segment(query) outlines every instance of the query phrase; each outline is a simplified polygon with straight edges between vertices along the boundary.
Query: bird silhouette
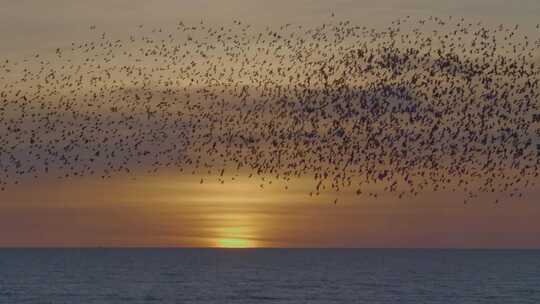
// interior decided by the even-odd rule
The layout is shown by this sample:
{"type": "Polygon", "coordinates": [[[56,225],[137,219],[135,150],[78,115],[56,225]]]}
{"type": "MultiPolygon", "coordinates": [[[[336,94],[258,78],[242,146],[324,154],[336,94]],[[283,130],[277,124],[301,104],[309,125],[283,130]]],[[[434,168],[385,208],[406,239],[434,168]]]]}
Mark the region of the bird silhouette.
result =
{"type": "Polygon", "coordinates": [[[0,63],[0,185],[3,190],[30,177],[54,176],[59,179],[96,175],[105,179],[117,174],[133,175],[175,169],[180,171],[217,177],[221,184],[225,182],[225,172],[247,171],[250,177],[262,178],[261,189],[274,178],[289,182],[298,177],[311,177],[316,185],[311,194],[350,189],[358,195],[380,196],[367,190],[373,184],[383,185],[385,191],[403,199],[428,191],[462,191],[468,202],[482,194],[516,197],[538,182],[540,152],[539,131],[533,128],[540,121],[538,41],[521,34],[519,25],[491,27],[459,17],[431,17],[415,20],[408,16],[394,21],[384,29],[370,28],[339,19],[332,13],[330,20],[313,26],[286,24],[275,27],[258,28],[240,20],[213,26],[202,21],[192,25],[180,22],[170,30],[139,25],[128,37],[118,39],[104,32],[94,40],[74,42],[68,47],[55,47],[52,53],[42,52],[17,61],[8,59],[0,63]]]}

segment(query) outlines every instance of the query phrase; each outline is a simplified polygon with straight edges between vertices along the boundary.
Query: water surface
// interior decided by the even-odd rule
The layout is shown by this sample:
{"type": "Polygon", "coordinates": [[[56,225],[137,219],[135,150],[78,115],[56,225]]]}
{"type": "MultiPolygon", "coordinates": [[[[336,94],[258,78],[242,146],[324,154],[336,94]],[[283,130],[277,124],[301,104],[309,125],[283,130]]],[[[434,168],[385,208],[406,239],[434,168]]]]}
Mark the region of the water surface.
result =
{"type": "Polygon", "coordinates": [[[0,303],[491,303],[540,303],[540,251],[494,250],[435,250],[349,249],[243,249],[239,250],[199,249],[2,249],[0,253],[0,303]]]}

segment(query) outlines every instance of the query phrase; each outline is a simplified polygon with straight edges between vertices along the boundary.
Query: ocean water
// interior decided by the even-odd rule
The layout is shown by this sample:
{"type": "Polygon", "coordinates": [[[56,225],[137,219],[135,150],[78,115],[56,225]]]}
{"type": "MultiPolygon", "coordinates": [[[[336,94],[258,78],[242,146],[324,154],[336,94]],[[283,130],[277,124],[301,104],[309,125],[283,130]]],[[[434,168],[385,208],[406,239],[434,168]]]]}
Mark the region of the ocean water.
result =
{"type": "Polygon", "coordinates": [[[0,303],[239,303],[491,303],[540,303],[540,251],[482,250],[299,249],[243,249],[239,250],[199,249],[1,249],[0,254],[0,303]]]}

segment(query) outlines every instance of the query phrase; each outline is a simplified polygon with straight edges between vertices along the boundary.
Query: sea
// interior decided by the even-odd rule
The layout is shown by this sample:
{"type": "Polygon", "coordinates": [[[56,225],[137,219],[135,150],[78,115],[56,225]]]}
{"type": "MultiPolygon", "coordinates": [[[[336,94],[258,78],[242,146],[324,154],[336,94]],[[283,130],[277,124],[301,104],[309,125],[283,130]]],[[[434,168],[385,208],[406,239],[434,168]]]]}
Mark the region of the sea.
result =
{"type": "Polygon", "coordinates": [[[540,251],[530,250],[447,250],[371,249],[169,249],[0,249],[0,303],[52,303],[284,303],[506,303],[540,303],[540,251]]]}

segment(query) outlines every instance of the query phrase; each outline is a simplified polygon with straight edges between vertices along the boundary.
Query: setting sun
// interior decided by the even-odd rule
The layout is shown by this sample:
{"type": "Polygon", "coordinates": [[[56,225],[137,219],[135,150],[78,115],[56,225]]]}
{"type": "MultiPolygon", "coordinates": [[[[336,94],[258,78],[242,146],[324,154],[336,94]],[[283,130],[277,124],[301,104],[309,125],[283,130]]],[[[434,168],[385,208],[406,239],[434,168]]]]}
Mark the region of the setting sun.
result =
{"type": "Polygon", "coordinates": [[[250,240],[246,239],[247,235],[245,229],[238,227],[229,227],[222,229],[222,237],[217,239],[217,247],[222,248],[243,248],[256,247],[250,240]]]}
{"type": "Polygon", "coordinates": [[[247,248],[252,247],[249,241],[244,239],[228,238],[224,238],[226,239],[220,239],[218,242],[218,247],[223,248],[247,248]]]}

